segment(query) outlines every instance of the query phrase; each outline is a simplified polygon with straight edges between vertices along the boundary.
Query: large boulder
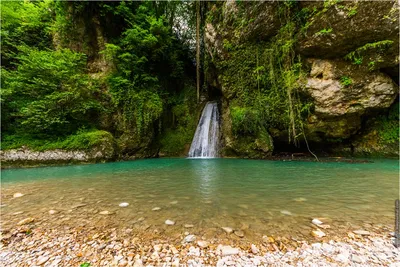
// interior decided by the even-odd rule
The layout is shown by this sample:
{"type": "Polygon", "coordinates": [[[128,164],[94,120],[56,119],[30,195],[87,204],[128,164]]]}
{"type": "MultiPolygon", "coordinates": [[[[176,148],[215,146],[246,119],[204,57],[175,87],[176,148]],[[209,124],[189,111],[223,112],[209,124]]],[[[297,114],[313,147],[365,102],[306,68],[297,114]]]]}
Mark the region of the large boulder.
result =
{"type": "Polygon", "coordinates": [[[310,12],[314,11],[309,19],[303,29],[304,34],[300,36],[298,50],[301,54],[311,57],[327,58],[342,57],[354,50],[367,44],[385,40],[390,40],[394,42],[392,53],[398,57],[399,23],[399,5],[397,1],[327,1],[323,2],[302,2],[299,4],[310,12]]]}
{"type": "Polygon", "coordinates": [[[310,59],[311,70],[305,86],[305,91],[312,99],[314,104],[315,110],[313,115],[309,117],[307,127],[308,133],[313,140],[318,141],[322,138],[348,138],[359,130],[361,126],[362,116],[366,114],[370,111],[388,109],[394,101],[398,93],[398,86],[394,83],[390,77],[383,73],[376,71],[370,71],[366,68],[356,66],[340,60],[332,60],[310,59]]]}

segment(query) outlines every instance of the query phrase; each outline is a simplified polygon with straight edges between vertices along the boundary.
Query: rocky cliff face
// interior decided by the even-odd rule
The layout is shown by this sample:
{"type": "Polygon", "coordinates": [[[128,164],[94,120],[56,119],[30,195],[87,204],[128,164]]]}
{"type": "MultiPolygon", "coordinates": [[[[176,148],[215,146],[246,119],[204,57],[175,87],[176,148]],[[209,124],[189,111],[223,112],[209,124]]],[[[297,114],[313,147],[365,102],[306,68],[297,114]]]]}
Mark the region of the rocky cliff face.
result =
{"type": "MultiPolygon", "coordinates": [[[[397,1],[373,2],[347,1],[303,2],[293,5],[281,2],[268,1],[264,2],[245,2],[228,1],[221,3],[210,3],[205,35],[209,64],[208,82],[210,86],[219,88],[222,94],[222,124],[225,153],[259,158],[267,156],[273,151],[273,140],[288,140],[288,127],[281,125],[264,125],[262,120],[273,121],[274,114],[266,114],[254,102],[262,96],[272,99],[273,93],[268,83],[263,87],[263,77],[282,79],[290,88],[279,88],[290,92],[288,96],[298,97],[301,101],[294,104],[294,110],[298,109],[301,116],[301,128],[309,142],[331,148],[329,152],[337,154],[380,155],[393,156],[398,155],[398,126],[398,116],[389,116],[389,111],[398,102],[399,34],[399,9],[397,1]],[[261,122],[255,131],[243,131],[238,134],[234,126],[237,115],[231,115],[234,110],[244,110],[241,114],[250,121],[252,113],[261,118],[261,122]],[[291,60],[295,62],[290,69],[278,72],[267,57],[262,57],[280,45],[280,51],[288,50],[289,60],[282,60],[283,64],[291,60]],[[289,74],[291,79],[296,80],[296,87],[291,88],[292,83],[287,83],[289,74]],[[275,77],[269,72],[276,72],[275,77]],[[248,98],[247,102],[242,100],[248,98]]],[[[274,107],[275,113],[285,112],[274,107]]],[[[276,58],[285,55],[276,53],[276,58]]]]}

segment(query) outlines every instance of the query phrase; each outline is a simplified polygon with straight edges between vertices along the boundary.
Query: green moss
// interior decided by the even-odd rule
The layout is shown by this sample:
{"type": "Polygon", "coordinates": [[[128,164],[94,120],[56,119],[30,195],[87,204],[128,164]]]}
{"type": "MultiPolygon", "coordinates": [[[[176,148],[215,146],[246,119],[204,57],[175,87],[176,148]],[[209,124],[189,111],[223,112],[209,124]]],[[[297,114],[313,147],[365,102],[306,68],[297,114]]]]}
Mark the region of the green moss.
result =
{"type": "Polygon", "coordinates": [[[106,131],[100,130],[91,130],[87,131],[80,131],[63,139],[39,139],[39,138],[27,135],[14,135],[4,136],[2,143],[2,150],[21,148],[23,145],[35,151],[41,151],[58,149],[73,150],[87,150],[100,144],[104,142],[113,142],[113,138],[112,134],[106,131]]]}
{"type": "MultiPolygon", "coordinates": [[[[389,40],[384,40],[372,43],[368,43],[361,47],[360,47],[344,56],[344,59],[348,60],[353,62],[353,64],[360,65],[363,63],[363,55],[365,55],[370,52],[382,53],[387,49],[393,44],[393,41],[389,40]]],[[[375,66],[375,62],[371,61],[368,64],[369,70],[373,70],[375,66]]]]}
{"type": "Polygon", "coordinates": [[[388,115],[382,115],[378,117],[377,121],[378,123],[376,129],[378,133],[379,139],[382,143],[391,144],[398,143],[400,139],[399,138],[399,104],[397,101],[397,103],[393,105],[389,111],[388,115]]]}
{"type": "Polygon", "coordinates": [[[326,35],[330,34],[333,30],[332,28],[328,28],[328,29],[325,28],[319,31],[320,32],[315,33],[315,36],[319,36],[326,35]]]}

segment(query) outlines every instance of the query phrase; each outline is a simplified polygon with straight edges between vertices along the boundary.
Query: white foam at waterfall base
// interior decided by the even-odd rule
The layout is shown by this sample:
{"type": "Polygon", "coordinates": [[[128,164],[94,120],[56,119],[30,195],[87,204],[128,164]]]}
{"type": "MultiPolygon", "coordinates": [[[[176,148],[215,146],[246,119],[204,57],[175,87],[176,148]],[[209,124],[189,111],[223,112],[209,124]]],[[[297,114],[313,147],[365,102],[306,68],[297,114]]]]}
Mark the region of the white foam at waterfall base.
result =
{"type": "Polygon", "coordinates": [[[219,129],[219,116],[218,107],[216,102],[208,102],[204,108],[195,133],[190,149],[189,154],[189,158],[214,158],[218,156],[219,129]]]}

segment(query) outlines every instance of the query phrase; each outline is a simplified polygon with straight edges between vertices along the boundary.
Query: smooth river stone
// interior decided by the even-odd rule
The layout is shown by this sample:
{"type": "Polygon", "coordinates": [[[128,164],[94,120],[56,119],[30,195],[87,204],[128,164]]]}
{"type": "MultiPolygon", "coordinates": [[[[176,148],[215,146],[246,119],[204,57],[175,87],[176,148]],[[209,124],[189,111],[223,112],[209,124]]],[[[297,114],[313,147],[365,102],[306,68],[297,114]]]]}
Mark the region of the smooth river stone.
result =
{"type": "Polygon", "coordinates": [[[221,250],[222,254],[222,256],[227,256],[239,254],[239,249],[237,248],[233,248],[230,246],[223,246],[221,250]]]}
{"type": "Polygon", "coordinates": [[[151,210],[154,211],[158,211],[162,209],[159,207],[155,207],[151,210]]]}
{"type": "Polygon", "coordinates": [[[57,211],[55,210],[49,210],[49,214],[52,215],[57,213],[57,211]]]}
{"type": "Polygon", "coordinates": [[[178,201],[171,201],[170,204],[174,205],[178,203],[178,201]]]}
{"type": "Polygon", "coordinates": [[[120,203],[119,206],[120,207],[126,207],[130,204],[126,202],[122,202],[124,203],[120,203]]]}
{"type": "Polygon", "coordinates": [[[184,227],[187,228],[192,228],[195,226],[192,224],[185,224],[184,227]]]}

